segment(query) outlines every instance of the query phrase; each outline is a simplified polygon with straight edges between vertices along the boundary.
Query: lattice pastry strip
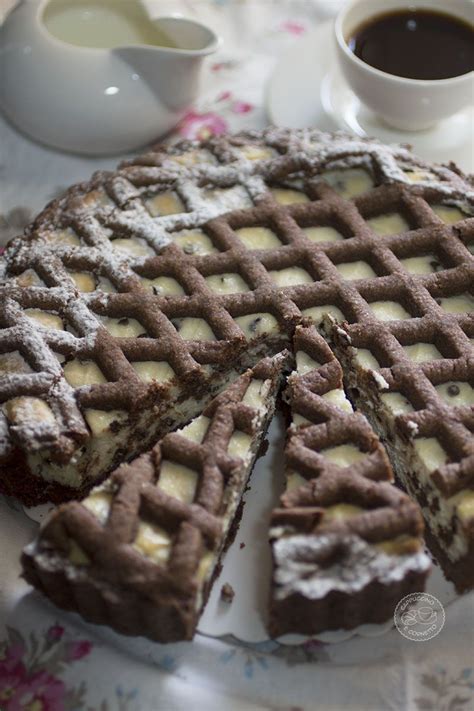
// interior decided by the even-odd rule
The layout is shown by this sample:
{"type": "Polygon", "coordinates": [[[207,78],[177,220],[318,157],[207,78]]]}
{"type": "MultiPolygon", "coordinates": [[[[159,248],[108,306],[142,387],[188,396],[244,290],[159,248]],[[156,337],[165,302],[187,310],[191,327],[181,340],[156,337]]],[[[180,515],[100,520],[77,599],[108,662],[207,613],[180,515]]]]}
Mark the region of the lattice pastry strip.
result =
{"type": "Polygon", "coordinates": [[[202,414],[181,430],[168,435],[150,451],[129,464],[122,464],[101,487],[97,487],[81,502],[72,502],[57,509],[42,528],[37,540],[25,550],[23,561],[26,577],[59,605],[78,611],[88,620],[109,625],[126,634],[141,634],[162,642],[192,637],[202,608],[210,589],[224,546],[267,426],[272,416],[284,371],[289,363],[289,353],[265,359],[241,376],[208,406],[202,414]]]}
{"type": "Polygon", "coordinates": [[[286,450],[286,490],[272,516],[271,540],[274,565],[269,627],[274,635],[298,631],[305,633],[340,627],[353,627],[364,622],[379,621],[393,614],[394,592],[402,596],[416,584],[421,585],[429,568],[429,560],[422,551],[422,520],[417,506],[392,485],[392,472],[383,448],[362,415],[354,413],[342,387],[342,371],[327,345],[314,327],[297,327],[294,341],[296,370],[290,377],[286,394],[292,423],[286,450]],[[371,597],[376,591],[380,601],[375,614],[371,597]]]}

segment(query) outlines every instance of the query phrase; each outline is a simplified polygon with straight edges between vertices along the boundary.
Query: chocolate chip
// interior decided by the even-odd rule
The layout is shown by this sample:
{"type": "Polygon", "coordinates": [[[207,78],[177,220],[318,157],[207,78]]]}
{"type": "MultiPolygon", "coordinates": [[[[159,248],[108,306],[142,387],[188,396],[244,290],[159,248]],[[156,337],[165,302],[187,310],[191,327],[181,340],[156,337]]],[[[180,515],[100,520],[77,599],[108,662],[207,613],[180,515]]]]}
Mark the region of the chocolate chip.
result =
{"type": "Polygon", "coordinates": [[[122,326],[126,326],[129,325],[129,319],[127,318],[122,318],[118,320],[118,324],[122,326]]]}
{"type": "Polygon", "coordinates": [[[460,394],[460,389],[457,385],[453,384],[452,384],[448,386],[447,390],[448,396],[449,394],[452,398],[460,394]]]}
{"type": "Polygon", "coordinates": [[[234,597],[235,593],[233,588],[232,587],[229,583],[226,583],[222,586],[221,591],[221,598],[224,602],[231,603],[234,597]]]}
{"type": "Polygon", "coordinates": [[[111,422],[109,426],[111,432],[115,434],[119,431],[120,431],[121,427],[122,426],[120,422],[116,420],[115,420],[111,422]]]}
{"type": "Polygon", "coordinates": [[[262,319],[262,317],[256,317],[249,325],[249,331],[252,332],[256,332],[258,325],[262,319]]]}

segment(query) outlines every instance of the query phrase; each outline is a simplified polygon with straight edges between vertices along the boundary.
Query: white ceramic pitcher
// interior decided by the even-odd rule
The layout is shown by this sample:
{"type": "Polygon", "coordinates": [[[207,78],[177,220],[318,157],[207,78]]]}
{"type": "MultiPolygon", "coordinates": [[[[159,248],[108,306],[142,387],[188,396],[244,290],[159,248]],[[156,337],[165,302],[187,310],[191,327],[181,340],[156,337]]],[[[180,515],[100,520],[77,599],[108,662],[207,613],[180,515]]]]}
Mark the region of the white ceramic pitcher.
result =
{"type": "Polygon", "coordinates": [[[151,19],[140,0],[23,0],[7,18],[0,29],[0,105],[7,118],[21,130],[41,142],[66,151],[96,155],[131,151],[155,139],[173,128],[196,98],[202,59],[216,50],[219,40],[209,28],[197,22],[175,15],[151,19]]]}

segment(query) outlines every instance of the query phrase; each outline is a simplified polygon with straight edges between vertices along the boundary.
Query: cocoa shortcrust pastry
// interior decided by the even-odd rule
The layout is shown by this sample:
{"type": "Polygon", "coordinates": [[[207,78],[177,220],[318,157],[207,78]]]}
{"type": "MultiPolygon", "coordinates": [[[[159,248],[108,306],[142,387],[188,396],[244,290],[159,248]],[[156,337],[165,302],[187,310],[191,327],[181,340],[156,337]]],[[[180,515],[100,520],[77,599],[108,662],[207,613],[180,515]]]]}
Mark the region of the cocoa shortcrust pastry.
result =
{"type": "Polygon", "coordinates": [[[191,639],[219,566],[219,561],[261,442],[273,414],[284,371],[289,366],[288,353],[284,352],[261,362],[241,376],[209,405],[202,414],[181,430],[167,435],[149,452],[118,468],[104,484],[93,489],[83,501],[64,504],[54,511],[43,526],[37,539],[25,549],[22,560],[25,578],[60,607],[79,612],[87,621],[108,625],[126,635],[141,635],[160,642],[191,639]]]}
{"type": "Polygon", "coordinates": [[[315,634],[328,629],[353,628],[365,623],[378,623],[391,618],[398,601],[408,593],[423,589],[430,566],[429,558],[423,551],[423,522],[418,506],[394,486],[392,471],[385,451],[363,415],[355,413],[344,393],[341,368],[315,327],[297,327],[294,342],[296,370],[289,378],[285,396],[290,408],[291,422],[286,449],[286,489],[276,510],[272,513],[270,534],[273,558],[273,579],[271,593],[269,630],[274,637],[287,633],[315,634]]]}

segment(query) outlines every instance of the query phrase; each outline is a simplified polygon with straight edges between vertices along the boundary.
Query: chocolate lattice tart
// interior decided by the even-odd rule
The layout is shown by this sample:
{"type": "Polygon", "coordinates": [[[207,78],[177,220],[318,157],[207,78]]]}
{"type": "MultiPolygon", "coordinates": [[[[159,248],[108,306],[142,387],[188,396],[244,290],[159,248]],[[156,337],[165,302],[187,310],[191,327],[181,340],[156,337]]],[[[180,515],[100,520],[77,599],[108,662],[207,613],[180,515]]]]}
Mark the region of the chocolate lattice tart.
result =
{"type": "Polygon", "coordinates": [[[30,504],[82,496],[118,465],[152,446],[157,438],[189,421],[221,390],[260,358],[289,347],[297,325],[313,324],[323,331],[343,365],[345,381],[353,398],[387,446],[399,478],[420,504],[446,570],[460,586],[472,586],[473,518],[472,361],[473,191],[471,182],[452,167],[430,166],[415,158],[408,150],[340,135],[269,129],[151,152],[74,188],[46,209],[24,235],[9,243],[3,263],[5,274],[0,301],[2,386],[0,488],[30,504]],[[400,398],[408,400],[412,410],[399,413],[400,398]]]}

